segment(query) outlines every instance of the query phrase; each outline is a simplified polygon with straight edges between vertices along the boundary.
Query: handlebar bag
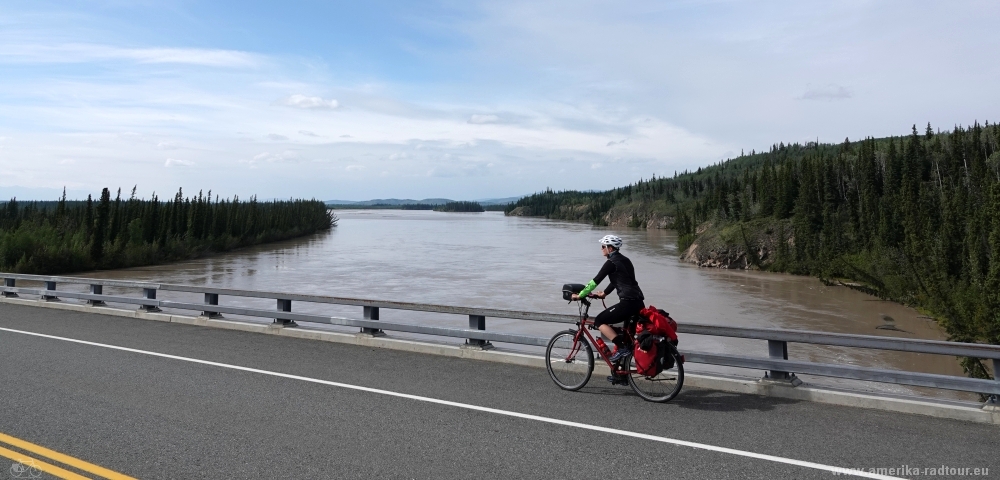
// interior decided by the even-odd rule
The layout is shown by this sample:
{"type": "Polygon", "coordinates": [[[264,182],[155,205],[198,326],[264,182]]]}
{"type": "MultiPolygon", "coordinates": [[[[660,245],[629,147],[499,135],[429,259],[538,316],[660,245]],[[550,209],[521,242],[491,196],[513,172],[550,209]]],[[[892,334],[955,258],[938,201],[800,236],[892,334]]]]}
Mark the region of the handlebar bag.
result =
{"type": "Polygon", "coordinates": [[[573,294],[578,294],[586,287],[582,284],[564,284],[562,290],[563,300],[567,301],[571,301],[573,294]]]}

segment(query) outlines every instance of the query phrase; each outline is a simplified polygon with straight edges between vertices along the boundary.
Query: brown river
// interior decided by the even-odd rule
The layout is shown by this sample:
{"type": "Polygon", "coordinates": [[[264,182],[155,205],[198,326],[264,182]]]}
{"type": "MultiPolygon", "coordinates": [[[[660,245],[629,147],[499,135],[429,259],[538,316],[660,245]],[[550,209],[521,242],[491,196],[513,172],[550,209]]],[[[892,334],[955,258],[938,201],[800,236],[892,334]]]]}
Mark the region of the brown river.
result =
{"type": "MultiPolygon", "coordinates": [[[[842,287],[828,287],[813,278],[770,273],[703,269],[678,261],[675,233],[662,230],[614,229],[540,219],[503,216],[499,211],[474,214],[386,210],[350,210],[337,212],[341,222],[328,233],[168,265],[86,273],[78,276],[137,280],[417,302],[576,314],[576,307],[561,300],[562,283],[585,283],[596,274],[603,261],[597,240],[608,232],[622,236],[625,243],[622,252],[632,259],[647,303],[667,310],[679,322],[796,329],[927,339],[946,339],[941,327],[918,311],[842,287]],[[887,323],[886,316],[898,330],[876,329],[887,323]]],[[[790,344],[789,358],[955,375],[963,375],[956,358],[934,355],[790,344]]],[[[681,337],[681,349],[767,356],[766,342],[689,335],[681,337]]],[[[916,393],[956,399],[974,399],[969,395],[805,376],[805,382],[904,394],[916,393]]],[[[402,311],[382,311],[382,320],[467,327],[465,317],[402,311]]],[[[487,318],[487,329],[549,336],[567,325],[487,318]]],[[[295,304],[292,310],[360,318],[360,308],[295,304]]],[[[689,370],[757,376],[761,373],[690,364],[689,370]]],[[[273,301],[222,299],[220,303],[274,308],[273,301]]],[[[160,292],[161,298],[201,301],[200,297],[160,292]]],[[[511,350],[533,350],[523,346],[497,345],[511,350]]]]}

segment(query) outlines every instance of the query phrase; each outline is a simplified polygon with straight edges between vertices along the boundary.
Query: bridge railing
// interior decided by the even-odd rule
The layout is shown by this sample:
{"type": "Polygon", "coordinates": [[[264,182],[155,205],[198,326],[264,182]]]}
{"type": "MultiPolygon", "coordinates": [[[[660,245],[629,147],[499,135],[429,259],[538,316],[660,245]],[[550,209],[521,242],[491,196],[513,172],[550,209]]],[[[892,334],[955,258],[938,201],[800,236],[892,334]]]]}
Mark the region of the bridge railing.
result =
{"type": "MultiPolygon", "coordinates": [[[[569,315],[338,297],[285,292],[278,292],[73,277],[0,273],[5,282],[0,291],[5,296],[32,295],[46,301],[56,301],[60,298],[84,299],[91,305],[103,307],[107,302],[138,305],[141,310],[154,312],[166,308],[199,312],[202,316],[217,318],[224,314],[269,318],[277,325],[289,327],[304,322],[356,327],[364,334],[378,336],[391,331],[465,339],[465,344],[474,348],[492,348],[492,341],[545,347],[550,338],[486,330],[486,317],[570,324],[578,322],[577,315],[569,315]],[[380,309],[406,310],[468,316],[469,328],[455,328],[383,321],[378,320],[380,309]],[[314,304],[330,304],[362,307],[362,318],[349,318],[292,312],[292,301],[314,304]],[[223,305],[219,303],[219,296],[276,300],[276,308],[272,310],[223,305]],[[204,295],[202,304],[157,299],[158,291],[184,292],[204,295]],[[106,286],[142,290],[142,296],[105,295],[102,289],[106,286]],[[89,294],[56,289],[60,284],[89,285],[89,294]],[[16,280],[42,282],[45,288],[25,288],[16,286],[16,280]]],[[[1000,346],[994,345],[778,329],[735,327],[685,323],[679,326],[679,333],[710,336],[761,340],[767,342],[767,357],[684,351],[687,362],[765,370],[765,380],[794,386],[800,383],[794,374],[802,374],[971,392],[989,396],[989,405],[996,405],[1000,390],[996,372],[1000,372],[1000,346]],[[995,380],[793,360],[788,359],[788,343],[796,343],[910,352],[992,360],[995,380]]]]}

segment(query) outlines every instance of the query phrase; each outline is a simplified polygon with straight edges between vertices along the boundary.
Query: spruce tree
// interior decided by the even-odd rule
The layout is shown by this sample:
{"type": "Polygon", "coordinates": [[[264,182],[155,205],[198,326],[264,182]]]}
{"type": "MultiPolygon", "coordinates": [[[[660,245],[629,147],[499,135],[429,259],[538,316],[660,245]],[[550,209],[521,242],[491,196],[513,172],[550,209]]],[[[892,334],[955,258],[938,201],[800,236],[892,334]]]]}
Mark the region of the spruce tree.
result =
{"type": "Polygon", "coordinates": [[[110,193],[108,189],[104,188],[101,195],[100,202],[97,208],[97,213],[93,229],[93,233],[90,253],[92,261],[99,262],[104,257],[104,243],[107,238],[107,234],[110,209],[110,193]]]}
{"type": "Polygon", "coordinates": [[[113,244],[117,238],[122,228],[122,216],[124,213],[121,206],[121,189],[118,187],[116,198],[111,209],[111,222],[108,230],[109,232],[109,242],[113,244]]]}
{"type": "Polygon", "coordinates": [[[65,216],[67,211],[66,196],[66,188],[64,187],[62,194],[58,202],[57,207],[56,214],[59,219],[65,216]]]}
{"type": "Polygon", "coordinates": [[[84,232],[88,240],[88,242],[92,240],[94,219],[93,202],[92,198],[90,194],[88,194],[83,220],[84,232]]]}

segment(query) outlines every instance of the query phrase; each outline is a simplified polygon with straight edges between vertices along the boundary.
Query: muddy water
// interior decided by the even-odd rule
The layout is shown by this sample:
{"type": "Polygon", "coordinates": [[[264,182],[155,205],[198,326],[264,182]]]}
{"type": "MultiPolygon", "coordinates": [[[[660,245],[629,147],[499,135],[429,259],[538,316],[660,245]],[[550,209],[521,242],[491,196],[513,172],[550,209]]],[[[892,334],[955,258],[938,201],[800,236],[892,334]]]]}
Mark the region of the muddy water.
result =
{"type": "MultiPolygon", "coordinates": [[[[604,262],[596,240],[607,233],[619,234],[625,241],[623,252],[632,259],[648,303],[668,310],[678,322],[799,329],[925,339],[945,339],[945,335],[935,323],[914,310],[841,287],[826,287],[816,279],[779,274],[701,269],[678,261],[674,233],[660,230],[617,230],[549,220],[509,217],[493,212],[470,214],[415,211],[341,211],[339,225],[329,233],[170,265],[88,273],[80,276],[114,278],[431,303],[567,313],[576,313],[575,307],[560,300],[560,288],[563,283],[586,283],[604,262]],[[897,330],[876,329],[890,322],[897,330]]],[[[963,373],[953,357],[792,344],[789,358],[956,375],[963,373]]],[[[766,356],[766,342],[686,335],[681,346],[691,350],[766,356]]],[[[488,319],[488,329],[548,335],[562,329],[563,325],[488,319]]],[[[465,318],[409,312],[385,311],[381,319],[465,326],[465,318]]],[[[294,310],[359,317],[359,308],[296,305],[294,310]]],[[[272,302],[245,300],[237,302],[223,298],[221,302],[273,308],[272,302]]],[[[909,393],[910,389],[864,384],[859,387],[909,393]]],[[[847,385],[831,379],[808,378],[817,383],[847,385]]],[[[161,296],[171,295],[200,302],[197,297],[161,292],[161,296]]],[[[711,367],[691,365],[691,370],[718,370],[711,367]]],[[[937,394],[959,399],[949,393],[937,394]]]]}

